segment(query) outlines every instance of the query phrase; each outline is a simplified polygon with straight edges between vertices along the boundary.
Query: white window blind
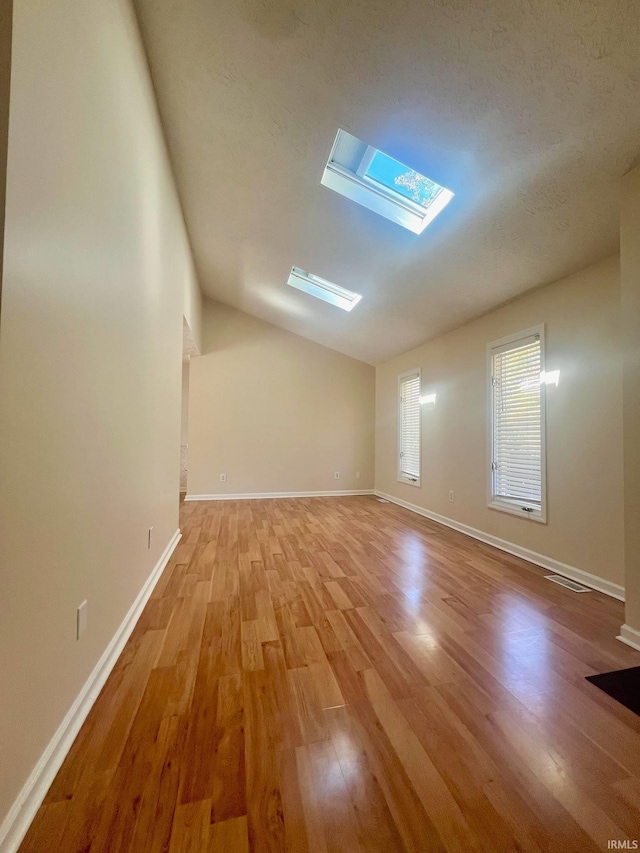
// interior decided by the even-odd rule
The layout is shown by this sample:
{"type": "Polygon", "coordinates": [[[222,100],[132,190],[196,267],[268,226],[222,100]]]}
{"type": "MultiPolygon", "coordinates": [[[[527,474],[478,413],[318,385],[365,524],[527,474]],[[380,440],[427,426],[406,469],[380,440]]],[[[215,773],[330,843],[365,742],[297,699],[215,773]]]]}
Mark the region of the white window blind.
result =
{"type": "Polygon", "coordinates": [[[505,499],[526,504],[521,509],[528,507],[539,508],[542,502],[542,406],[541,365],[542,356],[540,336],[536,334],[492,349],[493,448],[492,469],[493,497],[499,499],[505,499]]]}
{"type": "Polygon", "coordinates": [[[414,482],[420,479],[421,422],[420,395],[420,376],[419,371],[399,377],[400,408],[399,441],[399,478],[414,482]]]}

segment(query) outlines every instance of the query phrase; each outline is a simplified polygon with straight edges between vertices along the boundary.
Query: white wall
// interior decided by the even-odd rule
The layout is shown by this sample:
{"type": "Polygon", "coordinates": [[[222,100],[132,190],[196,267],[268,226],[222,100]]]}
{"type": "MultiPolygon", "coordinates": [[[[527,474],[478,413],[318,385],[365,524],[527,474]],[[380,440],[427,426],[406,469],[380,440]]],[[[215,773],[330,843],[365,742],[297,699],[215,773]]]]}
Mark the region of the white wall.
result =
{"type": "Polygon", "coordinates": [[[0,822],[8,810],[178,526],[182,319],[187,303],[197,315],[197,289],[184,228],[135,21],[126,0],[59,0],[55,4],[20,1],[15,4],[12,91],[9,143],[4,285],[0,339],[0,684],[0,822]],[[76,641],[76,606],[88,598],[89,630],[76,641]],[[154,526],[152,548],[147,550],[147,529],[154,526]]]}
{"type": "Polygon", "coordinates": [[[188,444],[188,417],[189,395],[189,387],[190,361],[187,359],[182,362],[181,393],[181,435],[180,440],[182,446],[188,444]]]}
{"type": "Polygon", "coordinates": [[[373,488],[375,370],[371,366],[231,308],[206,300],[204,314],[204,350],[201,356],[190,361],[188,495],[350,490],[373,488]],[[227,483],[220,483],[219,473],[227,473],[227,483]],[[341,472],[340,480],[334,480],[335,471],[341,472]]]}
{"type": "Polygon", "coordinates": [[[7,148],[8,134],[9,102],[11,53],[12,17],[12,0],[0,0],[0,309],[1,305],[4,232],[7,148]]]}
{"type": "Polygon", "coordinates": [[[561,281],[532,292],[448,334],[379,366],[376,370],[376,489],[622,586],[623,582],[622,379],[619,262],[613,257],[561,281]],[[541,323],[546,325],[546,370],[560,369],[559,387],[549,387],[547,395],[547,525],[487,508],[487,403],[486,344],[541,323]],[[401,372],[418,367],[422,369],[422,394],[437,393],[436,405],[423,407],[422,479],[421,488],[397,482],[397,377],[401,372]],[[455,490],[455,503],[448,502],[448,490],[455,490]]]}
{"type": "Polygon", "coordinates": [[[621,272],[624,357],[624,402],[623,406],[624,436],[625,553],[626,600],[625,627],[623,634],[640,648],[640,166],[623,178],[621,206],[621,272]]]}
{"type": "MultiPolygon", "coordinates": [[[[185,331],[184,322],[188,328],[189,342],[194,345],[199,352],[202,347],[202,322],[203,298],[190,257],[183,272],[184,279],[182,284],[183,292],[183,314],[184,318],[183,329],[183,345],[185,331]]],[[[180,228],[184,227],[182,222],[180,228]]]]}

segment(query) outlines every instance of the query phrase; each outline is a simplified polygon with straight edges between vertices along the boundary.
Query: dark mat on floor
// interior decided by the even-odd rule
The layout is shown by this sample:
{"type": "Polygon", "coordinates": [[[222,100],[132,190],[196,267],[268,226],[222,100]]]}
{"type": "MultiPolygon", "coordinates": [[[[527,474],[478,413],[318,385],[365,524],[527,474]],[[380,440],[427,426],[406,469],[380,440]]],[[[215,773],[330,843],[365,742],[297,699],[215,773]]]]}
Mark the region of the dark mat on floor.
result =
{"type": "Polygon", "coordinates": [[[636,714],[640,715],[640,666],[586,677],[586,680],[592,683],[636,714]]]}

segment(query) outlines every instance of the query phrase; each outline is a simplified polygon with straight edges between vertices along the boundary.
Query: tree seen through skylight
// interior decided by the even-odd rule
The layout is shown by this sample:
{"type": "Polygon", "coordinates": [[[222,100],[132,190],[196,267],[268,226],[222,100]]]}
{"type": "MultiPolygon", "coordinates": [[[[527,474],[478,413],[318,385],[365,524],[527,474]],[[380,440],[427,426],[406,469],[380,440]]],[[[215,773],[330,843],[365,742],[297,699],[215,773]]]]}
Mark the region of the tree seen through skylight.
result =
{"type": "Polygon", "coordinates": [[[408,169],[405,165],[377,150],[366,172],[367,177],[371,178],[386,187],[399,193],[426,208],[430,205],[441,191],[442,187],[430,179],[414,170],[408,169]]]}

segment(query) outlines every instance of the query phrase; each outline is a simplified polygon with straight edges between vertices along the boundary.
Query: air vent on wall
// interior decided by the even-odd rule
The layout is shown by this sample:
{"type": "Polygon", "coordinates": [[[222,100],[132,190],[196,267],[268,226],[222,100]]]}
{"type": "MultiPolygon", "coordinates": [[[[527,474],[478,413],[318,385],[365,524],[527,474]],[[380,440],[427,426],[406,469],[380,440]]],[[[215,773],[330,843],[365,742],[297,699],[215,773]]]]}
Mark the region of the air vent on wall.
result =
{"type": "Polygon", "coordinates": [[[584,593],[591,592],[591,589],[559,575],[544,576],[549,580],[577,593],[584,593]]]}

